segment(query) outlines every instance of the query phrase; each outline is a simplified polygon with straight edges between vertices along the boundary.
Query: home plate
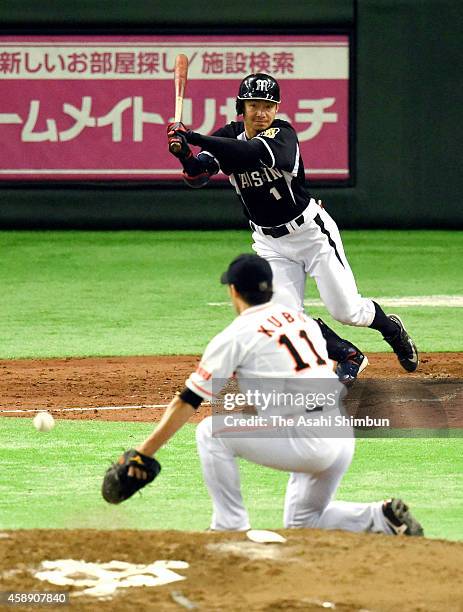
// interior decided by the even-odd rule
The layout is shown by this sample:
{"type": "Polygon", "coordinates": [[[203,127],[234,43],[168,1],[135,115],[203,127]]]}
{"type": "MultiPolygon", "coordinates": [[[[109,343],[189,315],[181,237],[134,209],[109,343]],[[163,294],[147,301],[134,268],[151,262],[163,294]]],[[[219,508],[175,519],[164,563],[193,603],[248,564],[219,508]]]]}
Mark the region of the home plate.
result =
{"type": "Polygon", "coordinates": [[[246,536],[252,541],[258,543],[284,543],[287,541],[286,538],[275,532],[267,530],[250,530],[246,532],[246,536]]]}

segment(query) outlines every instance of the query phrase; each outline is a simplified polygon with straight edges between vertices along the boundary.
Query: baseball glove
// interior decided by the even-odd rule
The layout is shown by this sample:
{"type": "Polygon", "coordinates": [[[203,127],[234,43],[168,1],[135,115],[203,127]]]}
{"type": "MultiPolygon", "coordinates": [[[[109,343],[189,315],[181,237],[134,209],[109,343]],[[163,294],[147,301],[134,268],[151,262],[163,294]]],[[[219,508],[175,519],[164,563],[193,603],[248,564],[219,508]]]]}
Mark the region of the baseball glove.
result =
{"type": "Polygon", "coordinates": [[[161,466],[157,460],[140,453],[133,449],[127,451],[119,458],[118,462],[112,465],[106,472],[103,480],[102,489],[102,497],[109,503],[114,504],[118,504],[132,496],[136,492],[154,480],[161,470],[161,466]],[[128,475],[129,467],[137,468],[139,473],[146,474],[146,479],[143,479],[128,475]]]}

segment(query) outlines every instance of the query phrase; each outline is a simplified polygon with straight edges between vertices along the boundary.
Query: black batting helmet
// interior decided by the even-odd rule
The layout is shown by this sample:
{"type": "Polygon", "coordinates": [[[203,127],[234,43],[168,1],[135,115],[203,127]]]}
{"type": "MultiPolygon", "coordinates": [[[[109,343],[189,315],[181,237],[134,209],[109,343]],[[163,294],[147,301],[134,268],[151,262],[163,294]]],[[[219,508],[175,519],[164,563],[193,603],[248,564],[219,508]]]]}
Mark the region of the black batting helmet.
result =
{"type": "Polygon", "coordinates": [[[277,103],[280,103],[280,89],[277,81],[272,76],[262,73],[255,73],[247,76],[243,79],[239,87],[239,91],[236,100],[236,109],[237,115],[243,114],[244,108],[244,101],[252,99],[261,100],[266,100],[277,103]]]}

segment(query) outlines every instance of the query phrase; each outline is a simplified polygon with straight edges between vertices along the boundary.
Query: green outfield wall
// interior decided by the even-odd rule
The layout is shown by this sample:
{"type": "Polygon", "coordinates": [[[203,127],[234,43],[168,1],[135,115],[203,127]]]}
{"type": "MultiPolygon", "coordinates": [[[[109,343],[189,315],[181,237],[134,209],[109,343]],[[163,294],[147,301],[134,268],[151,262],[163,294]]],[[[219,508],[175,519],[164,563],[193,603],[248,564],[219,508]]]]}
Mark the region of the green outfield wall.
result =
{"type": "MultiPolygon", "coordinates": [[[[341,187],[315,187],[313,193],[324,200],[341,227],[458,228],[463,226],[461,152],[461,81],[460,72],[463,47],[463,20],[460,0],[270,0],[252,3],[237,0],[216,5],[201,0],[170,3],[154,0],[150,2],[117,0],[83,1],[62,1],[3,0],[0,4],[0,28],[3,33],[27,34],[62,33],[87,34],[110,33],[268,33],[351,32],[353,36],[354,138],[352,185],[341,187]]],[[[0,184],[0,227],[147,228],[245,227],[239,205],[231,188],[210,188],[194,193],[186,187],[120,186],[90,184],[83,186],[33,186],[0,184]]]]}

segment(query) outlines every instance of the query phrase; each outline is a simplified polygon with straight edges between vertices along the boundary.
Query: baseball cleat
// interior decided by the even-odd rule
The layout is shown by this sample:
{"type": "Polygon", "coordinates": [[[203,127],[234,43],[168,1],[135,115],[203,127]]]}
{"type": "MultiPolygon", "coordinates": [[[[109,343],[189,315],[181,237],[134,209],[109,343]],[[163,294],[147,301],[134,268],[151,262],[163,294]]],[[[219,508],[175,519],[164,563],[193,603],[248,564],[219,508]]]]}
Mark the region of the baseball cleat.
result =
{"type": "Polygon", "coordinates": [[[335,372],[341,382],[348,387],[354,383],[358,375],[369,365],[368,358],[357,349],[353,348],[353,349],[346,359],[338,363],[335,372]]]}
{"type": "Polygon", "coordinates": [[[355,345],[337,335],[331,328],[326,325],[321,318],[316,319],[327,345],[327,350],[329,358],[338,363],[337,364],[335,371],[340,381],[347,386],[352,385],[358,375],[365,369],[368,364],[368,359],[355,345]]]}
{"type": "Polygon", "coordinates": [[[395,498],[384,501],[382,509],[385,520],[388,526],[392,531],[394,535],[419,536],[423,536],[424,532],[421,525],[411,514],[407,505],[400,499],[395,498]]]}
{"type": "Polygon", "coordinates": [[[398,333],[393,336],[384,336],[384,340],[389,344],[395,353],[402,367],[409,372],[414,372],[417,368],[419,364],[419,359],[417,347],[407,332],[400,318],[396,314],[392,314],[387,317],[399,327],[398,333]]]}

